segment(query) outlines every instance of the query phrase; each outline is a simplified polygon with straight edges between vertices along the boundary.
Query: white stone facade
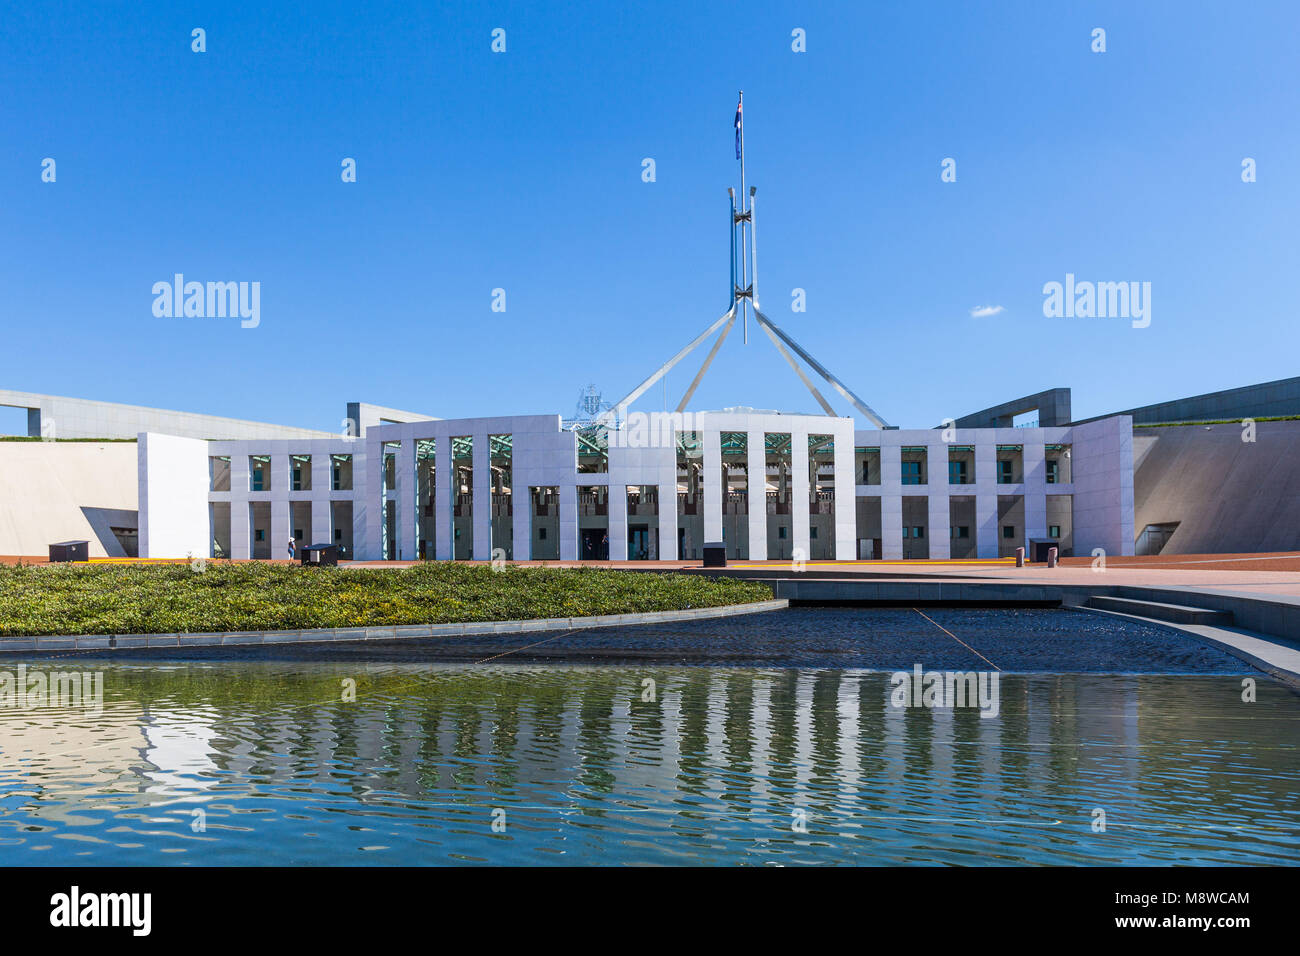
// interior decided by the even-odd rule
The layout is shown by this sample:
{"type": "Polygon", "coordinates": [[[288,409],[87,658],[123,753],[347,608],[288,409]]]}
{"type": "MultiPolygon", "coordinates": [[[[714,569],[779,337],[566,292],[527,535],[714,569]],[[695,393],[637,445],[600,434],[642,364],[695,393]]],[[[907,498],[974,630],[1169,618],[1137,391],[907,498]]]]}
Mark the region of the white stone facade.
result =
{"type": "Polygon", "coordinates": [[[980,559],[1049,535],[1049,507],[1068,510],[1073,553],[1133,553],[1133,469],[1131,420],[1123,416],[1067,427],[934,430],[854,430],[852,418],[732,410],[632,420],[610,434],[606,471],[578,471],[578,437],[555,414],[371,424],[363,438],[318,438],[212,441],[140,435],[141,557],[209,556],[224,531],[230,558],[286,557],[291,532],[302,531],[301,543],[352,540],[352,559],[453,558],[457,521],[473,543],[468,558],[491,560],[494,540],[509,541],[509,558],[526,561],[536,547],[530,489],[558,489],[557,558],[578,560],[584,546],[579,488],[606,486],[607,553],[614,560],[629,556],[628,486],[658,488],[655,557],[676,558],[679,545],[677,431],[695,432],[702,444],[702,541],[722,541],[725,522],[746,542],[733,557],[754,560],[822,555],[839,560],[857,559],[864,543],[878,538],[882,559],[904,558],[904,511],[924,516],[910,524],[927,528],[929,558],[951,557],[952,498],[975,510],[965,545],[980,559]],[[766,435],[789,435],[788,552],[770,555],[772,475],[765,454],[766,435]],[[722,441],[744,435],[747,449],[746,496],[748,518],[728,514],[723,488],[722,441]],[[834,490],[816,520],[824,534],[813,539],[809,502],[808,436],[830,436],[834,461],[822,483],[834,490]],[[509,534],[493,527],[491,436],[509,436],[511,507],[509,534]],[[458,495],[453,493],[453,440],[468,438],[473,452],[459,467],[472,470],[472,491],[455,519],[458,495]],[[418,501],[417,444],[434,441],[435,493],[418,501]],[[970,448],[974,466],[966,485],[949,484],[949,448],[970,448]],[[903,484],[902,458],[925,449],[925,483],[903,484]],[[351,455],[351,487],[333,490],[329,463],[332,455],[351,455]],[[878,478],[859,484],[858,448],[880,449],[878,478]],[[295,491],[291,478],[292,455],[311,456],[311,488],[295,491]],[[1015,481],[999,481],[999,449],[1014,447],[1020,469],[1015,481]],[[1047,482],[1048,452],[1068,457],[1069,481],[1047,482]],[[229,490],[212,490],[211,460],[229,457],[229,490]],[[864,534],[858,502],[879,515],[879,533],[864,534]],[[262,491],[249,476],[251,460],[269,460],[261,475],[262,491]],[[213,528],[213,516],[229,506],[229,529],[213,528]],[[310,504],[310,530],[291,524],[310,504]],[[385,481],[385,451],[393,453],[392,488],[385,481]],[[1014,526],[999,518],[999,508],[1017,507],[1014,526]],[[269,509],[269,520],[256,541],[254,522],[269,509]],[[424,518],[435,528],[430,541],[420,537],[424,518]],[[350,528],[334,526],[350,507],[350,528]],[[386,519],[386,495],[393,501],[391,522],[386,519]]]}

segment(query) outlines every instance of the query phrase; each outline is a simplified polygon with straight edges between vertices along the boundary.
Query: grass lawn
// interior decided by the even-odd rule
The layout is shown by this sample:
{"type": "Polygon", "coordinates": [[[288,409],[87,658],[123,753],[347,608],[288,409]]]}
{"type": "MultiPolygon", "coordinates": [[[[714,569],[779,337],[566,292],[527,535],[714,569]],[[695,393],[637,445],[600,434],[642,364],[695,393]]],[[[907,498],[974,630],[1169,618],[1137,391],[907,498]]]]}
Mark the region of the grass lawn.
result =
{"type": "Polygon", "coordinates": [[[180,633],[459,622],[581,616],[701,608],[771,599],[771,588],[761,583],[678,574],[641,573],[591,568],[508,568],[501,570],[442,561],[401,569],[310,568],[287,565],[209,562],[202,572],[185,565],[106,565],[0,566],[0,635],[180,633]]]}

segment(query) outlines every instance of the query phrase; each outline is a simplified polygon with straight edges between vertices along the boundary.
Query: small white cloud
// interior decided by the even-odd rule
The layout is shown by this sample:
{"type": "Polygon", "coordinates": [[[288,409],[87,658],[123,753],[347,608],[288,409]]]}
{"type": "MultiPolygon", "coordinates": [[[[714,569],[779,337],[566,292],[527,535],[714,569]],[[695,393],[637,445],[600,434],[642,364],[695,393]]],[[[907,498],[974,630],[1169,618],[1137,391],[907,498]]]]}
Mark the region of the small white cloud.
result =
{"type": "Polygon", "coordinates": [[[971,308],[970,313],[971,317],[980,318],[996,315],[1004,311],[1004,307],[1000,305],[994,306],[986,306],[971,308]]]}

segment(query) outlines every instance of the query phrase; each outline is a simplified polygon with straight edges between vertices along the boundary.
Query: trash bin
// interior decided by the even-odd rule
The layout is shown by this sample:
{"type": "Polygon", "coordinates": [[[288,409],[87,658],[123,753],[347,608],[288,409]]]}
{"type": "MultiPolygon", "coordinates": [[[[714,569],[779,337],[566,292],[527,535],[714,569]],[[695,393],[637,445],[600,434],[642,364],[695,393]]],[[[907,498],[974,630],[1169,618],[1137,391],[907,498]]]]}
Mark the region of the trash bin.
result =
{"type": "Polygon", "coordinates": [[[88,540],[71,540],[49,545],[49,562],[57,562],[88,561],[88,540]]]}
{"type": "Polygon", "coordinates": [[[339,547],[331,543],[315,544],[303,547],[301,551],[301,564],[316,566],[337,566],[339,559],[339,547]]]}
{"type": "Polygon", "coordinates": [[[721,542],[711,542],[703,544],[703,567],[726,567],[725,543],[721,542]]]}

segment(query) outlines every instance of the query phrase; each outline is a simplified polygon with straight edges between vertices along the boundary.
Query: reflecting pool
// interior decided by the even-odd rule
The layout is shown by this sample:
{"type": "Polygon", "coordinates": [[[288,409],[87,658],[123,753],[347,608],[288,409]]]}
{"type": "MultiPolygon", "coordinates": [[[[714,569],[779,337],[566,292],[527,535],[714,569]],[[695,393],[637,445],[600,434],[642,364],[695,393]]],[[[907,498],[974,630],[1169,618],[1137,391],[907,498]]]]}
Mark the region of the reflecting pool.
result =
{"type": "Polygon", "coordinates": [[[104,673],[102,710],[42,707],[0,710],[0,862],[5,865],[456,864],[1004,864],[1295,863],[1300,861],[1300,767],[1296,747],[1300,697],[1258,674],[1255,703],[1243,702],[1243,667],[1234,663],[1196,674],[1001,673],[997,716],[983,718],[975,708],[895,707],[890,672],[849,667],[704,667],[652,662],[624,665],[330,661],[108,661],[73,658],[26,661],[28,668],[93,670],[104,673]]]}

